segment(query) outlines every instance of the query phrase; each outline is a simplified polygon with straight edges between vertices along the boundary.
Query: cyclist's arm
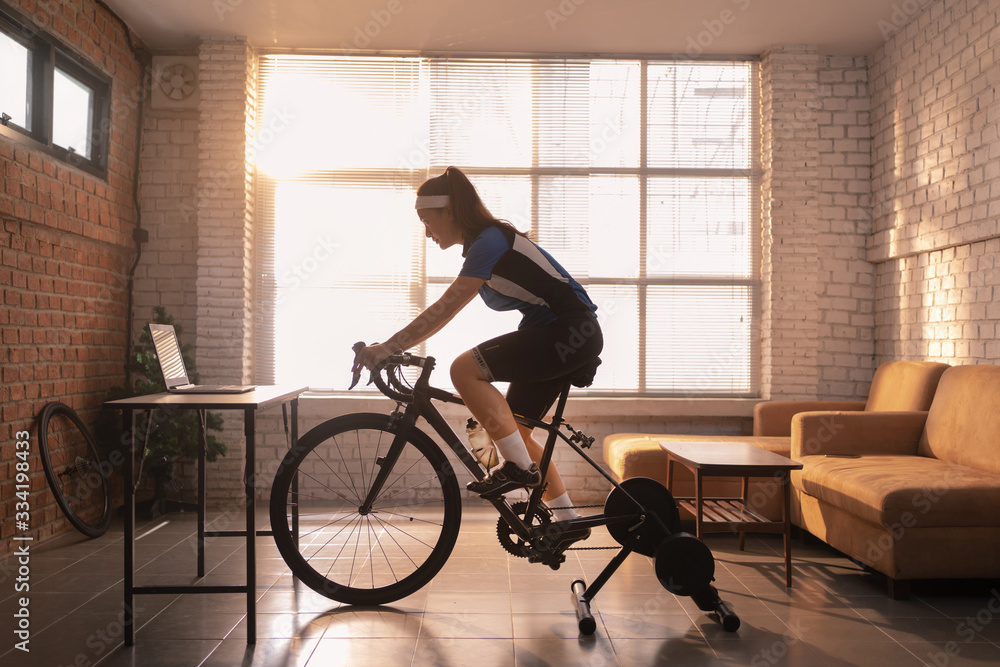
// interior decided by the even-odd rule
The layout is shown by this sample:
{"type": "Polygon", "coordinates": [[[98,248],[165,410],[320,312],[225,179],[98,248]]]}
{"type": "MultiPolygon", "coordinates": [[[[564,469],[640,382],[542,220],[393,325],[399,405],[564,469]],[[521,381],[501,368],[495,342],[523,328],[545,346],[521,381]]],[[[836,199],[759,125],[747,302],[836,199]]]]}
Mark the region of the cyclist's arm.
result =
{"type": "Polygon", "coordinates": [[[406,350],[419,344],[440,330],[450,321],[471,301],[476,297],[479,289],[484,283],[483,279],[465,276],[458,276],[438,300],[423,311],[409,324],[383,343],[394,350],[406,350]]]}
{"type": "Polygon", "coordinates": [[[359,353],[353,370],[357,371],[362,366],[370,368],[376,365],[393,353],[413,347],[427,339],[442,328],[477,295],[479,288],[485,283],[484,279],[460,275],[446,290],[438,300],[423,311],[409,324],[381,344],[369,346],[359,353]]]}

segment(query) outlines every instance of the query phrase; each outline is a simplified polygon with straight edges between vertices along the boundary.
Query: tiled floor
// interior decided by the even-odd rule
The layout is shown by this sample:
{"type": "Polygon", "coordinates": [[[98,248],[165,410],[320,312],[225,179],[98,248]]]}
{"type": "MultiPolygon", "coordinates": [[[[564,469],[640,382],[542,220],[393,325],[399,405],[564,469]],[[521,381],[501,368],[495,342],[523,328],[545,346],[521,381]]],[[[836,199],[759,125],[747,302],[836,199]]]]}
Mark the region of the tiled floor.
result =
{"type": "MultiPolygon", "coordinates": [[[[748,536],[746,552],[739,552],[735,536],[718,535],[707,538],[717,560],[716,585],[743,621],[738,633],[727,633],[687,599],[670,595],[657,583],[651,559],[632,554],[595,600],[596,634],[580,637],[569,589],[574,578],[594,579],[614,551],[574,551],[558,572],[507,555],[497,542],[492,507],[467,506],[460,541],[444,570],[424,590],[387,608],[352,608],[320,596],[294,582],[269,537],[258,538],[258,640],[254,648],[246,645],[245,598],[241,595],[137,595],[136,646],[122,646],[122,532],[120,523],[97,541],[70,536],[33,548],[30,560],[30,654],[15,649],[17,563],[9,558],[1,570],[0,665],[83,666],[335,665],[590,665],[716,665],[947,666],[1000,664],[1000,582],[928,582],[915,586],[911,600],[895,602],[885,597],[883,580],[820,544],[793,544],[795,588],[785,590],[780,537],[748,536]]],[[[192,583],[194,515],[173,514],[141,525],[137,550],[139,585],[192,583]]],[[[209,544],[207,584],[241,584],[246,558],[239,538],[217,538],[209,544]]],[[[586,546],[614,544],[604,529],[598,529],[586,546]]]]}

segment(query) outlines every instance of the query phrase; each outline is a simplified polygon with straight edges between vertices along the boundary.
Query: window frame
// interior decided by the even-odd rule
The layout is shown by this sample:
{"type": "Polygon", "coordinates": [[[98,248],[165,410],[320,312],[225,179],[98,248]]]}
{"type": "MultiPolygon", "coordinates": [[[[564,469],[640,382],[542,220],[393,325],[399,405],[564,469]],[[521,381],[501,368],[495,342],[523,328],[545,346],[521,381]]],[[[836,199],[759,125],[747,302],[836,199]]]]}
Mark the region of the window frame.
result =
{"type": "Polygon", "coordinates": [[[103,179],[107,179],[111,121],[110,108],[113,79],[73,51],[58,39],[40,29],[29,20],[0,3],[0,32],[26,48],[31,55],[31,79],[28,92],[31,125],[30,129],[8,121],[0,122],[0,135],[52,156],[66,163],[103,179]],[[93,92],[92,107],[88,109],[91,157],[87,158],[82,154],[54,143],[54,77],[57,69],[89,87],[93,92]]]}

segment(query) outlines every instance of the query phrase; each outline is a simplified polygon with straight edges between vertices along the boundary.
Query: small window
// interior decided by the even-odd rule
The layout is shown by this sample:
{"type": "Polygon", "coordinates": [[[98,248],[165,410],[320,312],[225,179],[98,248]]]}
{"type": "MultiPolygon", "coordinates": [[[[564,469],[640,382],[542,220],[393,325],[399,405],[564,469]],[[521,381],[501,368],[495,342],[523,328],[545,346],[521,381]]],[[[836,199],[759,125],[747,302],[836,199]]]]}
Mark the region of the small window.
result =
{"type": "Polygon", "coordinates": [[[29,131],[31,128],[29,103],[32,79],[31,74],[32,54],[29,48],[5,33],[0,32],[0,62],[5,63],[0,69],[0,111],[3,115],[3,124],[12,123],[29,131]]]}
{"type": "Polygon", "coordinates": [[[53,37],[37,31],[27,19],[20,18],[0,5],[0,94],[0,134],[40,149],[66,162],[98,176],[106,177],[111,80],[84,60],[71,53],[53,37]]]}

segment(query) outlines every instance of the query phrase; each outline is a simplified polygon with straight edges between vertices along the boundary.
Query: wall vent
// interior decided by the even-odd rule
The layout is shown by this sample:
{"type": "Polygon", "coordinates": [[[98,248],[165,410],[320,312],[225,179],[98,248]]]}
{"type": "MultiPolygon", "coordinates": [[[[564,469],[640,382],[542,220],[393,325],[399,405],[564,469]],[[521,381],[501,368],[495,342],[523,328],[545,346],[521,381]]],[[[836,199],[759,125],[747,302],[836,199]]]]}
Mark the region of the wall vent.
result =
{"type": "Polygon", "coordinates": [[[153,109],[197,109],[200,96],[200,87],[198,78],[199,60],[198,56],[154,56],[152,65],[151,100],[153,109]]]}

